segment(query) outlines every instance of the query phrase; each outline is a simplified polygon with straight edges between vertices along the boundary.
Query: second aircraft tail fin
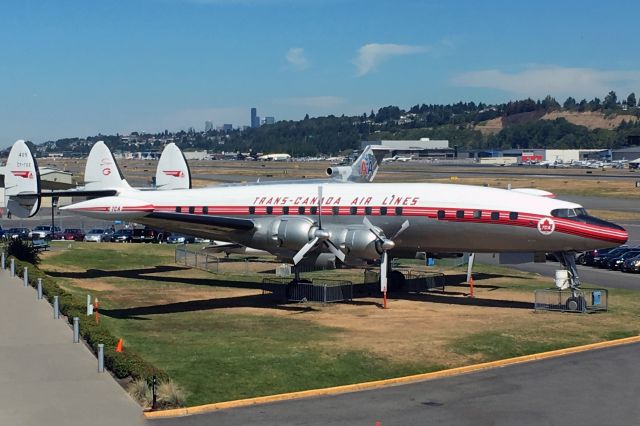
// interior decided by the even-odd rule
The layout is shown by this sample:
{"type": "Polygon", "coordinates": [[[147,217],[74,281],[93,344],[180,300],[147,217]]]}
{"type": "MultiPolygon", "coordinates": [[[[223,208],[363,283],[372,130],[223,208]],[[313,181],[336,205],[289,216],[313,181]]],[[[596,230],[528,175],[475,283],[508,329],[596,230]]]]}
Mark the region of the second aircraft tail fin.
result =
{"type": "Polygon", "coordinates": [[[389,148],[368,145],[358,157],[351,166],[343,166],[329,167],[325,173],[335,179],[348,182],[369,182],[373,181],[384,156],[389,148]]]}
{"type": "Polygon", "coordinates": [[[190,189],[192,186],[190,169],[182,152],[175,143],[169,143],[164,149],[159,160],[156,173],[156,188],[159,190],[184,189],[190,189]]]}
{"type": "Polygon", "coordinates": [[[98,190],[113,190],[130,188],[130,186],[124,178],[115,159],[106,144],[102,141],[98,141],[93,146],[87,159],[84,178],[85,182],[84,189],[88,191],[98,190]]]}

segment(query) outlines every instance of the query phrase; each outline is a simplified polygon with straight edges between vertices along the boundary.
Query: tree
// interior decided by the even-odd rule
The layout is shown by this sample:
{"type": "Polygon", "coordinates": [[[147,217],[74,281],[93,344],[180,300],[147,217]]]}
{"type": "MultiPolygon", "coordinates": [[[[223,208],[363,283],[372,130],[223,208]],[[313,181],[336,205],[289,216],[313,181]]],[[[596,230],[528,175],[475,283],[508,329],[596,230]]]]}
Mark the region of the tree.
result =
{"type": "Polygon", "coordinates": [[[627,106],[630,107],[634,107],[637,105],[636,100],[635,94],[633,92],[629,94],[627,98],[627,106]]]}
{"type": "Polygon", "coordinates": [[[568,97],[565,101],[563,105],[563,108],[567,110],[575,110],[577,106],[576,100],[572,97],[568,97]]]}
{"type": "Polygon", "coordinates": [[[610,91],[605,97],[603,103],[603,108],[606,109],[614,109],[618,107],[617,99],[617,95],[614,91],[610,91]]]}

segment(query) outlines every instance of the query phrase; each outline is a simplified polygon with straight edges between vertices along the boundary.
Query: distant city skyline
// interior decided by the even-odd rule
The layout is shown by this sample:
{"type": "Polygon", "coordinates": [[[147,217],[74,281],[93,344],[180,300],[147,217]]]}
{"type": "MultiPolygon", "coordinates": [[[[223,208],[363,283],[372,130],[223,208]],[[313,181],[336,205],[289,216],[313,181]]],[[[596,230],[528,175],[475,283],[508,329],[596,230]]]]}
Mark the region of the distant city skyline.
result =
{"type": "Polygon", "coordinates": [[[200,128],[209,120],[214,128],[230,123],[235,127],[249,126],[247,111],[256,106],[260,116],[295,121],[305,116],[358,115],[392,104],[406,109],[418,103],[436,104],[463,101],[498,103],[530,97],[543,99],[548,93],[562,103],[569,95],[577,99],[603,97],[612,89],[623,99],[632,91],[640,96],[640,61],[634,36],[640,5],[637,1],[623,0],[614,3],[591,0],[519,2],[462,0],[456,3],[407,0],[392,3],[382,0],[116,0],[107,2],[63,0],[52,2],[3,2],[0,6],[0,35],[3,41],[3,59],[0,65],[0,147],[5,147],[20,138],[35,142],[100,134],[173,131],[200,128]]]}

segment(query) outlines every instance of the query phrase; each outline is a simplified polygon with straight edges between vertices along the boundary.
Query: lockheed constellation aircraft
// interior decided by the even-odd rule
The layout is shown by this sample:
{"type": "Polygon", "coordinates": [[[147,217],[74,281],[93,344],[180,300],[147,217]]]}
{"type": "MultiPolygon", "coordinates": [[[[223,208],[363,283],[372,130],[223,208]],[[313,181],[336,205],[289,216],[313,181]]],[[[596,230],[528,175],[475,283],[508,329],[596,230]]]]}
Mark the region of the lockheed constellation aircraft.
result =
{"type": "MultiPolygon", "coordinates": [[[[172,189],[161,191],[145,191],[131,188],[121,174],[111,153],[107,150],[99,150],[98,169],[88,176],[102,176],[108,180],[109,191],[102,192],[88,181],[87,192],[99,197],[61,208],[84,216],[108,220],[124,219],[167,230],[200,237],[227,241],[265,251],[298,264],[302,262],[321,263],[329,259],[348,265],[358,265],[379,259],[381,263],[381,289],[386,292],[388,277],[400,280],[399,271],[389,271],[389,252],[398,257],[413,257],[417,251],[437,253],[473,252],[508,252],[555,253],[569,272],[571,288],[575,290],[580,284],[574,260],[574,252],[621,245],[627,241],[628,234],[622,227],[592,216],[579,204],[523,192],[493,188],[451,184],[413,183],[353,183],[349,182],[252,184],[190,189],[172,189]]],[[[16,141],[7,160],[6,194],[11,212],[29,216],[38,212],[41,195],[37,165],[27,145],[22,141],[16,141]]],[[[363,171],[371,171],[364,162],[363,171]]]]}

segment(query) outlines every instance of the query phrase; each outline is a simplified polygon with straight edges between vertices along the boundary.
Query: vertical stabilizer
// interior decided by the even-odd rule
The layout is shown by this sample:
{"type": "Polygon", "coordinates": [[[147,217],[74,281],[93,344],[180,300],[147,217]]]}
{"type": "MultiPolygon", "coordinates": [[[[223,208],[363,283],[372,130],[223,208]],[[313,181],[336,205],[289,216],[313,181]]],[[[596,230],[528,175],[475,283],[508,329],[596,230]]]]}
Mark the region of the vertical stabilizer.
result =
{"type": "Polygon", "coordinates": [[[40,207],[40,177],[36,161],[31,151],[24,140],[17,140],[11,148],[5,169],[5,205],[10,213],[19,217],[30,217],[35,215],[38,211],[40,207]]]}
{"type": "Polygon", "coordinates": [[[188,189],[192,188],[191,179],[191,173],[185,158],[182,152],[175,143],[170,143],[165,146],[158,163],[156,174],[156,189],[161,190],[188,189]]]}
{"type": "Polygon", "coordinates": [[[121,172],[114,157],[109,149],[103,141],[99,141],[95,143],[90,152],[86,163],[84,181],[85,179],[85,190],[125,189],[130,187],[121,172]]]}
{"type": "Polygon", "coordinates": [[[369,145],[363,151],[354,162],[351,166],[345,166],[329,167],[326,171],[327,175],[339,181],[364,183],[368,182],[372,182],[376,175],[380,164],[386,152],[388,152],[388,148],[377,146],[375,148],[369,145]]]}

